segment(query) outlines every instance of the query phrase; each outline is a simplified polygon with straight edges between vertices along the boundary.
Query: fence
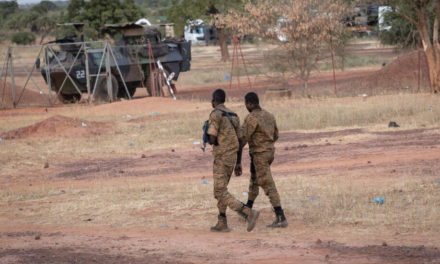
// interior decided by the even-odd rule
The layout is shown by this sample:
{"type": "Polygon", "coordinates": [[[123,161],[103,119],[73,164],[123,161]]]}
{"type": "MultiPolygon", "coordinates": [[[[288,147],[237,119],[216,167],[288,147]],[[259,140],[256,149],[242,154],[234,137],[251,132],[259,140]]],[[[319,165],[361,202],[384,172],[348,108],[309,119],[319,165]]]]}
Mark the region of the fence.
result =
{"type": "MultiPolygon", "coordinates": [[[[124,47],[112,47],[108,42],[99,41],[95,42],[51,43],[41,45],[8,47],[1,57],[0,80],[0,108],[12,108],[36,106],[50,106],[61,104],[66,101],[77,101],[81,100],[91,103],[99,101],[113,102],[117,97],[124,97],[130,100],[138,86],[146,86],[147,82],[144,78],[146,74],[140,65],[139,58],[128,55],[130,51],[145,47],[128,46],[124,47]]],[[[171,87],[167,73],[160,67],[161,63],[150,56],[142,59],[148,64],[152,63],[157,67],[160,74],[155,74],[159,81],[152,81],[153,88],[147,92],[151,95],[162,95],[155,86],[162,84],[171,87]]],[[[172,89],[169,92],[174,96],[172,89]]]]}

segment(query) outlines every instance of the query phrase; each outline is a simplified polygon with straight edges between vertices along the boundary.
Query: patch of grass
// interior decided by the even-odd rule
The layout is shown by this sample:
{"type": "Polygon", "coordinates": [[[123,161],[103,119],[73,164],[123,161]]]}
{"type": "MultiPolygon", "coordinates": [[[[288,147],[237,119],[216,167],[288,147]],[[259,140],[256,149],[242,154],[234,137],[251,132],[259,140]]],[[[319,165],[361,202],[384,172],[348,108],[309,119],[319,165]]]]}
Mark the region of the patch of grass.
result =
{"type": "MultiPolygon", "coordinates": [[[[152,116],[150,113],[134,115],[132,119],[139,119],[139,122],[131,122],[126,119],[121,120],[120,115],[92,116],[83,111],[78,111],[72,106],[65,115],[87,121],[100,121],[113,123],[115,128],[108,133],[84,138],[42,138],[38,140],[26,139],[8,140],[0,143],[0,168],[4,174],[9,174],[23,166],[41,166],[47,160],[51,161],[60,158],[85,158],[98,155],[125,154],[136,154],[159,149],[188,147],[195,141],[201,141],[203,121],[207,120],[210,110],[152,116]],[[133,142],[134,146],[129,145],[133,142]]],[[[315,99],[262,101],[262,106],[274,114],[280,131],[319,130],[328,130],[355,127],[363,127],[371,129],[387,129],[389,121],[396,121],[402,128],[435,127],[440,124],[440,100],[438,96],[422,94],[405,94],[362,98],[351,98],[315,99]]],[[[25,126],[44,119],[48,116],[39,116],[31,117],[26,115],[0,119],[0,132],[25,126]]],[[[248,113],[242,102],[230,101],[226,105],[238,113],[242,122],[248,113]]],[[[201,104],[209,104],[207,101],[201,104]]]]}
{"type": "MultiPolygon", "coordinates": [[[[344,68],[349,68],[362,67],[374,65],[380,65],[383,61],[384,60],[380,60],[378,57],[370,56],[364,56],[356,55],[357,54],[348,56],[344,59],[344,68]]],[[[332,61],[330,60],[326,61],[320,66],[320,70],[324,70],[323,71],[332,69],[332,61]]],[[[341,61],[339,58],[335,59],[335,65],[336,69],[340,69],[342,65],[341,66],[341,61]]]]}
{"type": "Polygon", "coordinates": [[[408,128],[424,126],[438,126],[440,123],[440,109],[434,107],[440,100],[437,96],[427,95],[401,94],[403,95],[393,95],[361,98],[331,99],[301,100],[279,100],[265,103],[265,107],[275,115],[279,126],[281,130],[298,130],[321,129],[336,127],[351,127],[380,125],[385,128],[389,121],[395,121],[404,127],[408,128]]]}
{"type": "MultiPolygon", "coordinates": [[[[295,218],[301,222],[319,226],[348,225],[374,228],[380,226],[391,226],[403,232],[426,231],[440,231],[434,223],[440,220],[440,214],[432,209],[440,200],[436,193],[439,187],[435,179],[425,177],[421,180],[416,174],[405,173],[399,177],[384,181],[379,185],[370,183],[365,186],[365,181],[357,175],[328,175],[310,178],[302,176],[287,177],[279,180],[280,194],[286,202],[286,207],[295,213],[295,218]],[[385,197],[385,204],[377,204],[373,201],[375,197],[385,197]]],[[[372,182],[386,176],[373,177],[369,175],[364,175],[372,182]]]]}
{"type": "MultiPolygon", "coordinates": [[[[212,196],[212,182],[204,186],[197,180],[174,181],[168,183],[135,179],[111,179],[91,180],[86,187],[69,186],[57,187],[46,185],[27,187],[17,190],[0,190],[0,203],[3,218],[13,214],[18,223],[60,226],[83,226],[88,225],[130,227],[146,226],[154,228],[177,226],[181,228],[200,230],[208,227],[215,218],[216,212],[215,200],[212,196]]],[[[277,184],[284,207],[291,223],[324,228],[339,225],[354,226],[370,230],[376,230],[380,227],[392,227],[402,233],[406,233],[439,231],[440,211],[431,209],[440,203],[440,198],[437,194],[439,187],[435,179],[426,177],[422,180],[418,173],[406,173],[385,181],[380,186],[373,183],[386,175],[372,178],[366,186],[364,177],[371,178],[371,175],[358,175],[348,172],[347,175],[326,175],[311,177],[300,175],[287,175],[277,178],[277,184]],[[384,204],[378,205],[372,200],[377,196],[386,198],[384,204]]],[[[247,198],[241,194],[247,190],[248,179],[235,178],[228,186],[232,194],[242,200],[247,198]]],[[[270,204],[262,192],[254,207],[270,213],[270,204]]],[[[230,221],[236,225],[239,217],[230,213],[230,221]]],[[[259,224],[258,232],[269,232],[259,224]]]]}

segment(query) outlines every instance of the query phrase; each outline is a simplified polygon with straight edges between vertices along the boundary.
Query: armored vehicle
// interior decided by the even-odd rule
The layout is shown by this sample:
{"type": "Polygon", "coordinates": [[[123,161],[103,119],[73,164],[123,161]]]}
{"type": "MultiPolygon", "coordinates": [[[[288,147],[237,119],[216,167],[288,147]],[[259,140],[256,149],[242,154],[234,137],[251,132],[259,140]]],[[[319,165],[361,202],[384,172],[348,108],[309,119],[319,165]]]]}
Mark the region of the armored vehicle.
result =
{"type": "MultiPolygon", "coordinates": [[[[82,35],[57,38],[54,42],[59,48],[48,53],[47,65],[41,68],[41,72],[47,83],[49,75],[52,90],[57,91],[62,102],[80,100],[82,93],[89,92],[94,95],[95,99],[103,101],[113,101],[118,97],[132,97],[138,87],[145,87],[150,95],[166,95],[167,89],[162,89],[165,83],[169,84],[170,88],[174,89],[173,81],[177,81],[180,73],[190,70],[191,52],[191,43],[186,41],[174,38],[162,38],[159,29],[153,26],[144,26],[133,23],[106,25],[112,39],[111,51],[109,52],[113,57],[109,63],[103,63],[105,55],[102,48],[94,48],[88,45],[84,45],[82,35]],[[111,77],[106,77],[106,64],[110,66],[111,77]],[[111,90],[106,87],[111,82],[111,90]],[[71,78],[66,78],[66,71],[71,78]]],[[[82,23],[70,24],[82,30],[82,23]]]]}

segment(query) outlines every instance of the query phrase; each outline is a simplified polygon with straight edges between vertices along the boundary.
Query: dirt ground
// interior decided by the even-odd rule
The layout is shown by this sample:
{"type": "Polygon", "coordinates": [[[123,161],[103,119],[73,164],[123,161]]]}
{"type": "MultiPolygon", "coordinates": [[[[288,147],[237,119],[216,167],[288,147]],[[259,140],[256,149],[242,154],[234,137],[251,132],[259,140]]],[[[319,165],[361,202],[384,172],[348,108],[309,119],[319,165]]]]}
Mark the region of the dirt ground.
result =
{"type": "MultiPolygon", "coordinates": [[[[226,263],[440,263],[439,234],[406,234],[389,227],[366,228],[347,225],[321,228],[305,223],[295,218],[295,211],[286,211],[290,223],[289,228],[269,231],[263,226],[272,219],[272,213],[267,209],[262,211],[256,230],[250,233],[245,232],[245,224],[234,216],[230,224],[233,230],[229,233],[211,233],[208,226],[201,225],[189,228],[184,224],[195,220],[193,214],[202,213],[193,211],[182,217],[170,217],[165,225],[154,228],[142,226],[142,216],[136,226],[123,227],[93,224],[80,224],[76,226],[48,225],[13,223],[18,214],[4,213],[0,214],[0,263],[226,263]]],[[[282,133],[277,144],[277,153],[273,168],[274,179],[298,175],[317,176],[336,172],[343,176],[345,171],[358,172],[360,178],[368,176],[367,185],[381,184],[381,175],[393,172],[397,179],[400,171],[424,171],[427,179],[439,177],[440,161],[439,129],[420,129],[383,132],[369,132],[362,129],[351,129],[338,131],[314,133],[282,133]],[[343,139],[360,136],[375,135],[374,139],[347,141],[343,139]]],[[[23,170],[11,181],[11,175],[1,175],[1,187],[13,190],[28,185],[40,185],[61,186],[66,185],[87,186],[91,180],[105,179],[110,175],[120,175],[111,180],[115,185],[128,178],[161,183],[208,179],[211,168],[212,156],[194,147],[184,149],[155,151],[145,154],[144,158],[132,155],[90,158],[86,160],[65,161],[52,164],[49,169],[37,168],[23,170]]],[[[215,215],[205,215],[211,222],[215,222],[215,215]]],[[[13,205],[1,204],[1,211],[13,205]]],[[[40,202],[51,203],[51,199],[40,202]]],[[[248,167],[248,160],[243,166],[248,167]]]]}
{"type": "MultiPolygon", "coordinates": [[[[62,224],[69,221],[60,216],[59,222],[43,222],[46,217],[53,217],[51,206],[62,200],[77,199],[73,196],[64,197],[64,188],[83,189],[85,194],[92,193],[101,187],[93,182],[105,182],[111,186],[123,185],[128,181],[165,185],[171,183],[200,184],[201,180],[211,182],[212,159],[211,152],[204,153],[192,142],[181,148],[166,148],[134,154],[95,155],[87,158],[61,157],[50,163],[49,167],[24,165],[14,174],[0,173],[0,187],[5,196],[30,188],[57,190],[57,193],[42,199],[30,199],[0,203],[0,264],[91,263],[346,263],[440,263],[440,231],[415,232],[386,225],[371,226],[357,223],[319,225],[306,221],[291,210],[285,210],[290,225],[284,229],[269,230],[264,226],[273,220],[273,215],[267,199],[260,193],[260,218],[254,231],[245,232],[245,223],[232,213],[228,213],[231,233],[211,233],[208,228],[216,221],[211,184],[204,191],[212,198],[209,210],[198,207],[185,211],[179,209],[179,199],[131,213],[127,219],[134,221],[124,225],[110,224],[112,216],[100,222],[89,216],[79,216],[79,220],[70,225],[62,224]],[[162,214],[162,224],[147,224],[149,216],[162,214]],[[40,215],[38,210],[42,209],[50,215],[40,215]]],[[[361,182],[367,187],[381,186],[402,180],[404,175],[420,175],[425,181],[436,182],[440,180],[440,126],[431,128],[401,129],[390,128],[382,131],[371,131],[364,128],[342,129],[323,132],[282,132],[276,145],[277,151],[272,170],[276,182],[298,175],[313,179],[329,175],[350,176],[350,180],[361,182]]],[[[90,130],[81,129],[81,121],[63,116],[70,107],[50,107],[0,110],[0,117],[12,120],[16,117],[54,115],[49,119],[2,134],[3,139],[0,148],[10,147],[12,140],[26,139],[34,142],[60,134],[68,136],[96,137],[113,127],[105,123],[88,123],[90,130]]],[[[181,99],[208,98],[212,90],[226,84],[214,84],[201,87],[183,87],[178,94],[180,99],[173,103],[163,98],[139,99],[92,107],[86,105],[80,110],[92,116],[117,114],[122,115],[158,112],[167,114],[205,110],[209,112],[209,104],[203,110],[194,101],[181,99]]],[[[339,81],[349,84],[363,78],[369,79],[377,68],[346,71],[339,81]]],[[[332,87],[332,74],[323,72],[312,80],[311,85],[332,87]]],[[[239,182],[245,188],[250,174],[246,171],[241,178],[233,177],[231,181],[239,182]]],[[[390,51],[382,49],[377,51],[391,57],[390,51]]],[[[243,91],[234,89],[227,92],[239,95],[243,91]]],[[[264,92],[267,87],[262,84],[256,91],[264,92]]],[[[249,161],[246,156],[243,166],[248,169],[249,161]]],[[[369,49],[364,49],[364,54],[370,54],[369,49]]],[[[440,210],[437,204],[432,210],[440,210]]]]}

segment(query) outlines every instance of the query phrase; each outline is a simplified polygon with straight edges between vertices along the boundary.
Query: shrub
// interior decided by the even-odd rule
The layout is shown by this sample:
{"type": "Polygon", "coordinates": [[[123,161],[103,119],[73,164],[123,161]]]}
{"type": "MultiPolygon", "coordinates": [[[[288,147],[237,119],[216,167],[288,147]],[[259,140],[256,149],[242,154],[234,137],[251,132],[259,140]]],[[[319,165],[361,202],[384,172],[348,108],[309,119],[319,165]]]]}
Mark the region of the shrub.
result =
{"type": "Polygon", "coordinates": [[[12,42],[21,45],[26,45],[30,44],[35,41],[36,38],[34,34],[30,32],[22,31],[24,32],[18,32],[13,34],[12,37],[12,42]]]}

